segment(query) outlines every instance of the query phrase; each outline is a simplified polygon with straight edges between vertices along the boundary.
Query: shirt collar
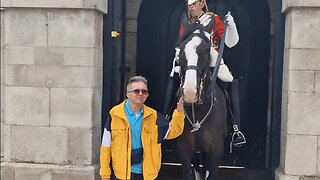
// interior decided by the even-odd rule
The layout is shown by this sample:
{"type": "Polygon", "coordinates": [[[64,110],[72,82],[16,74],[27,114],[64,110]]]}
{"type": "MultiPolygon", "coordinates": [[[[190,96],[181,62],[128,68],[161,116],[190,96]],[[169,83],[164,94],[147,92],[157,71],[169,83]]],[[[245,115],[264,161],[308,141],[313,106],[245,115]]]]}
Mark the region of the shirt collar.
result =
{"type": "MultiPolygon", "coordinates": [[[[134,115],[135,113],[131,110],[130,105],[130,99],[127,99],[125,103],[125,109],[129,114],[130,115],[134,115]]],[[[144,108],[142,107],[138,115],[140,115],[144,113],[144,108]]]]}

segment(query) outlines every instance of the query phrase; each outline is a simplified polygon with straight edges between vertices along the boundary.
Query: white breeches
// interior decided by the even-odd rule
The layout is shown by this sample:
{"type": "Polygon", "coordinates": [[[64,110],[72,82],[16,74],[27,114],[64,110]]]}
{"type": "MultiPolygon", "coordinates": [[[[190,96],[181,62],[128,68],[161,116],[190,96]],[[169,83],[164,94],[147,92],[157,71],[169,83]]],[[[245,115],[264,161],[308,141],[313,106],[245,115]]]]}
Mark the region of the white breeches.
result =
{"type": "MultiPolygon", "coordinates": [[[[220,66],[219,68],[218,75],[217,75],[219,79],[225,82],[231,82],[233,81],[233,77],[226,64],[225,65],[223,59],[221,59],[220,66]]],[[[211,60],[210,67],[215,67],[216,61],[218,56],[218,52],[214,49],[211,47],[210,53],[211,55],[211,60]]]]}

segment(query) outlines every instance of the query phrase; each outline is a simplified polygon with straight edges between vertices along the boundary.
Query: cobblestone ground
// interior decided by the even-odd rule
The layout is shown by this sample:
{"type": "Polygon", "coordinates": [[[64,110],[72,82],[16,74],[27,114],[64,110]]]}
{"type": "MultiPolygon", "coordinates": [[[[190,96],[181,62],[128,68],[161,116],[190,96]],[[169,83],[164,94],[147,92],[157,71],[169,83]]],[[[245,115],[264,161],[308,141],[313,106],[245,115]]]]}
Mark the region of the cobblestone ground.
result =
{"type": "MultiPolygon", "coordinates": [[[[218,176],[218,180],[268,180],[267,175],[267,170],[263,169],[264,170],[254,169],[228,169],[220,168],[218,176]]],[[[179,166],[162,166],[159,176],[157,180],[181,180],[181,171],[179,166]]]]}

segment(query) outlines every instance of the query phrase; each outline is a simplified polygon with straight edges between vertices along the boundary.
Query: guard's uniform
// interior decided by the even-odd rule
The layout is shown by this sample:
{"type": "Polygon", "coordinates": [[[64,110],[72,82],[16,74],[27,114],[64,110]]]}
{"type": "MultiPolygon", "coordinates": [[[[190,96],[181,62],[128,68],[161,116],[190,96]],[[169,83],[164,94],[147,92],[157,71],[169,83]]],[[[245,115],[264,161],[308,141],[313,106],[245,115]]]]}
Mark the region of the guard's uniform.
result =
{"type": "MultiPolygon", "coordinates": [[[[218,55],[218,47],[224,31],[225,29],[225,25],[221,20],[219,16],[211,12],[204,12],[198,19],[192,18],[189,20],[186,13],[182,14],[180,27],[179,34],[180,38],[183,34],[186,26],[197,21],[205,27],[205,31],[208,36],[207,38],[211,41],[211,52],[210,50],[211,57],[211,61],[210,66],[214,68],[218,55]]],[[[228,47],[232,47],[236,45],[239,39],[239,38],[235,23],[227,26],[225,43],[228,47]]],[[[224,63],[222,58],[218,73],[218,78],[225,82],[233,82],[233,77],[228,68],[224,63]]],[[[175,60],[174,60],[173,64],[173,68],[170,76],[173,76],[173,72],[177,71],[175,67],[175,60]]],[[[175,59],[177,58],[181,49],[176,48],[176,55],[175,59]]]]}

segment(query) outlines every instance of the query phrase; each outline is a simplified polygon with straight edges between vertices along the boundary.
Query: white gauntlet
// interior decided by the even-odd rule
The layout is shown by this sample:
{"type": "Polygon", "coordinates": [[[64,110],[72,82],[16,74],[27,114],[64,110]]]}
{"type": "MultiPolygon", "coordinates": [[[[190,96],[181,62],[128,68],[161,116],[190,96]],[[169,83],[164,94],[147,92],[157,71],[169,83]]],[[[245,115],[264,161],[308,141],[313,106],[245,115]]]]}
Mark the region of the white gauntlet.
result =
{"type": "Polygon", "coordinates": [[[175,51],[175,56],[173,60],[172,69],[170,75],[170,77],[173,77],[174,73],[178,73],[180,72],[179,59],[180,48],[178,47],[176,47],[175,49],[176,53],[175,51]]]}
{"type": "Polygon", "coordinates": [[[238,42],[239,40],[239,36],[237,30],[236,23],[235,25],[234,19],[229,11],[228,13],[225,17],[227,25],[226,30],[225,44],[230,48],[235,46],[238,42]]]}

